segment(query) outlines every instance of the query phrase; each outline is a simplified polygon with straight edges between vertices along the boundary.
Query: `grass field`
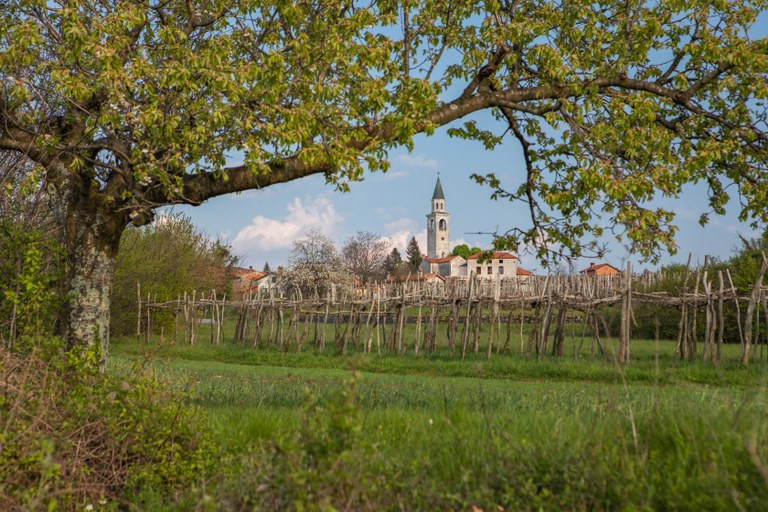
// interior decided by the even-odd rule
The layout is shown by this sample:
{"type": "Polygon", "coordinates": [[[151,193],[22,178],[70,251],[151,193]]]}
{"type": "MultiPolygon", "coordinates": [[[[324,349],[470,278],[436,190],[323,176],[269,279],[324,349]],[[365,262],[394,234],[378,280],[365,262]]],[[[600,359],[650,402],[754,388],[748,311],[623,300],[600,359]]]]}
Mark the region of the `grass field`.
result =
{"type": "Polygon", "coordinates": [[[768,510],[768,416],[765,363],[758,363],[745,370],[736,363],[739,347],[727,346],[723,364],[717,368],[698,362],[672,365],[672,342],[633,341],[633,365],[619,369],[609,357],[534,358],[504,353],[486,361],[484,355],[469,355],[466,361],[451,360],[444,348],[426,356],[352,353],[348,358],[310,350],[300,353],[201,343],[193,347],[119,340],[113,344],[113,371],[119,372],[141,361],[160,379],[180,389],[200,411],[200,422],[221,449],[209,480],[170,508],[240,510],[468,510],[474,506],[487,510],[768,510]]]}

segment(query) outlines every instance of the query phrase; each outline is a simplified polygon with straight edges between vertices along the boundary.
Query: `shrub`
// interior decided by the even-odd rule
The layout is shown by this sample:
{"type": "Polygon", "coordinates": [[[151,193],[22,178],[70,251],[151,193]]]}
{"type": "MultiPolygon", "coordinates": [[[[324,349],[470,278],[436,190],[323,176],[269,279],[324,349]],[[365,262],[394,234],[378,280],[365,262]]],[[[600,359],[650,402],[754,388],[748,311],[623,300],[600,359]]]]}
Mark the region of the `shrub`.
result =
{"type": "Polygon", "coordinates": [[[149,490],[164,496],[173,496],[175,491],[188,487],[200,479],[212,454],[212,445],[206,436],[191,427],[192,411],[179,400],[145,377],[135,375],[119,378],[104,376],[98,369],[99,355],[93,351],[79,355],[64,352],[60,340],[48,340],[36,344],[26,355],[0,348],[0,510],[80,510],[88,505],[102,509],[115,509],[149,490]]]}

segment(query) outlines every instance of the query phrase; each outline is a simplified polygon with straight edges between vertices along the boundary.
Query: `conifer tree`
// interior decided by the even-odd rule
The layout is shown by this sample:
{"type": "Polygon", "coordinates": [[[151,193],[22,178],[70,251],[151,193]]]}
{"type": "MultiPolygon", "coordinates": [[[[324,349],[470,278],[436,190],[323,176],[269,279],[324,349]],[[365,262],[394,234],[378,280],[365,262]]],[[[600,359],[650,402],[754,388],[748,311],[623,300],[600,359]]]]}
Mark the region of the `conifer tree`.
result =
{"type": "Polygon", "coordinates": [[[409,268],[412,272],[416,272],[420,267],[423,259],[421,251],[417,241],[415,237],[412,237],[407,247],[406,251],[406,255],[407,261],[409,268]]]}
{"type": "Polygon", "coordinates": [[[384,265],[384,270],[386,274],[392,276],[401,273],[402,269],[402,257],[398,249],[395,246],[385,260],[384,265]]]}

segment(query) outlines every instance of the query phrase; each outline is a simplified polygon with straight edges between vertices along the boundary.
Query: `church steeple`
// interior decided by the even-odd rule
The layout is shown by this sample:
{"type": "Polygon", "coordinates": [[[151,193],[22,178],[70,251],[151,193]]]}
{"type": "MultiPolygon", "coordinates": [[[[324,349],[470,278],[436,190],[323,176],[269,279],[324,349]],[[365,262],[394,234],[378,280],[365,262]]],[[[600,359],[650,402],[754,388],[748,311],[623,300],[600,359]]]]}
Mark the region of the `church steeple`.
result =
{"type": "Polygon", "coordinates": [[[440,179],[439,174],[437,180],[435,187],[432,199],[433,201],[438,199],[443,200],[445,200],[445,198],[440,179]]]}
{"type": "Polygon", "coordinates": [[[449,255],[450,251],[450,214],[446,213],[445,208],[446,201],[439,175],[438,176],[431,202],[431,213],[427,215],[427,256],[431,258],[441,258],[449,255]]]}
{"type": "Polygon", "coordinates": [[[445,197],[441,183],[439,173],[434,190],[432,198],[432,212],[440,212],[445,211],[445,197]]]}

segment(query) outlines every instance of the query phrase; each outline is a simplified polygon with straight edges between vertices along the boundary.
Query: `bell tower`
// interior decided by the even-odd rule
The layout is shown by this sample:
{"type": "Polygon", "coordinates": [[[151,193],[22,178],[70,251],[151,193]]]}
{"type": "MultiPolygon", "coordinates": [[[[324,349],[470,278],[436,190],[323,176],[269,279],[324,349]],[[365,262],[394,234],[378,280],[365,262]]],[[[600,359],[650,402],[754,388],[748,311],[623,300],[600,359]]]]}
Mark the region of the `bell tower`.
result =
{"type": "Polygon", "coordinates": [[[430,258],[441,258],[449,255],[451,250],[450,245],[450,214],[446,213],[445,208],[445,198],[440,179],[438,174],[438,176],[431,202],[431,213],[427,215],[427,256],[430,258]]]}

